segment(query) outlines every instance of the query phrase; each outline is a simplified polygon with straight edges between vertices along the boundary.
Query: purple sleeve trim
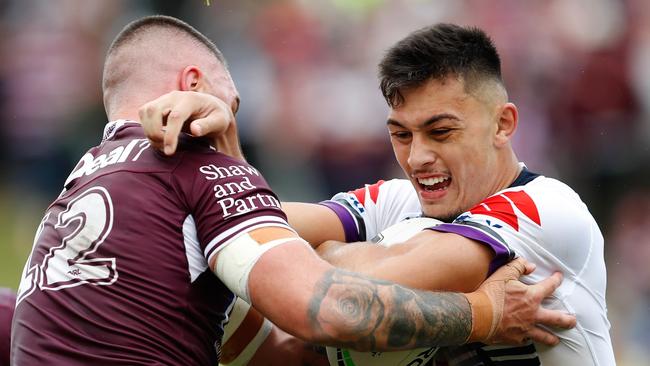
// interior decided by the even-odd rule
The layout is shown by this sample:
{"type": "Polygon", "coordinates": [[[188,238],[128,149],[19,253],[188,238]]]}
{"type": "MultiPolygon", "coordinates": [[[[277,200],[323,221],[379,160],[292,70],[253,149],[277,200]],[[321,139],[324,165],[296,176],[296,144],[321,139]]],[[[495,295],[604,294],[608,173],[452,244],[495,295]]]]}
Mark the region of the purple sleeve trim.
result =
{"type": "Polygon", "coordinates": [[[346,242],[356,242],[360,240],[358,231],[355,220],[352,214],[344,207],[338,203],[334,201],[323,201],[319,203],[319,204],[329,208],[337,215],[340,221],[343,226],[345,237],[346,242]]]}
{"type": "Polygon", "coordinates": [[[478,241],[488,246],[494,251],[495,255],[489,265],[488,276],[492,274],[494,271],[514,258],[514,253],[503,243],[490,236],[477,228],[469,226],[457,224],[440,224],[440,225],[428,228],[428,229],[441,232],[454,233],[470,239],[478,241]]]}

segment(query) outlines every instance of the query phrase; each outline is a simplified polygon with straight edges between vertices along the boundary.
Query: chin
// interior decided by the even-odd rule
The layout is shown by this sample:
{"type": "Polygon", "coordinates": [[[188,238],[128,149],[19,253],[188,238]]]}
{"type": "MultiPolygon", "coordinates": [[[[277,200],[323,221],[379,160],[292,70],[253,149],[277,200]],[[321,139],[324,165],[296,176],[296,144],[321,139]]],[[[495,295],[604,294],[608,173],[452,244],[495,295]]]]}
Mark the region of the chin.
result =
{"type": "Polygon", "coordinates": [[[432,212],[432,210],[426,210],[426,208],[423,208],[423,212],[424,216],[434,218],[447,223],[453,222],[459,215],[463,213],[463,211],[445,212],[432,212]]]}

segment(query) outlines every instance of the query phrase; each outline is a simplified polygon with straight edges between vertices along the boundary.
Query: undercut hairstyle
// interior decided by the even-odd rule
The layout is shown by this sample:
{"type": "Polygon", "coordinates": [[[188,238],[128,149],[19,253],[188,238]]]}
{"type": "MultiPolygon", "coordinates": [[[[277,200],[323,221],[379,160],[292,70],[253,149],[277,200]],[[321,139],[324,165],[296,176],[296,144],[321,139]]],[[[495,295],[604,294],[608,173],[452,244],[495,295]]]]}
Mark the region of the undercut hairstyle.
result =
{"type": "Polygon", "coordinates": [[[173,17],[161,15],[154,15],[141,18],[132,22],[125,26],[112,42],[107,52],[102,80],[102,86],[105,91],[110,87],[115,87],[127,79],[129,75],[125,70],[133,70],[123,65],[118,67],[112,63],[113,58],[120,54],[121,50],[129,47],[146,38],[149,33],[158,30],[163,30],[168,31],[172,34],[178,34],[194,44],[201,49],[210,57],[214,56],[215,60],[228,72],[227,63],[222,53],[213,42],[193,27],[185,22],[173,17]]]}
{"type": "Polygon", "coordinates": [[[110,55],[122,46],[137,38],[143,32],[150,28],[157,27],[165,28],[178,31],[186,34],[202,45],[208,50],[226,67],[226,61],[222,53],[213,42],[192,26],[183,21],[173,17],[162,15],[154,15],[141,18],[130,23],[122,29],[122,31],[115,37],[106,55],[110,55]]]}
{"type": "Polygon", "coordinates": [[[400,105],[405,101],[401,91],[421,86],[430,80],[443,80],[451,75],[462,78],[466,92],[470,93],[482,82],[490,80],[503,86],[503,81],[501,76],[500,57],[491,39],[480,29],[473,27],[463,27],[452,24],[440,23],[413,32],[389,49],[379,64],[379,75],[381,91],[389,106],[393,108],[400,105]]]}

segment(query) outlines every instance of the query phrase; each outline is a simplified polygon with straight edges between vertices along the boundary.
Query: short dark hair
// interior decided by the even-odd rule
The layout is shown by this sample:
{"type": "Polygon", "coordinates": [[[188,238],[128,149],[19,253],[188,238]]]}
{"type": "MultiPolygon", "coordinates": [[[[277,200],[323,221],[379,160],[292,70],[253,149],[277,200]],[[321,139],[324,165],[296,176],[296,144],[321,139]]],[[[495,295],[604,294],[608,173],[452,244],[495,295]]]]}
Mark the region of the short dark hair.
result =
{"type": "Polygon", "coordinates": [[[186,34],[204,46],[227,68],[226,61],[222,53],[214,43],[204,35],[193,27],[182,20],[170,16],[160,15],[153,15],[141,18],[130,23],[122,29],[113,41],[108,50],[107,55],[111,55],[114,51],[135,38],[143,31],[152,27],[158,27],[167,28],[179,31],[186,34]]]}
{"type": "Polygon", "coordinates": [[[401,92],[405,89],[422,86],[425,82],[434,79],[441,80],[451,75],[461,76],[465,83],[465,89],[470,91],[477,81],[491,79],[502,84],[500,64],[500,57],[491,39],[480,29],[473,27],[463,27],[452,24],[440,23],[413,32],[389,49],[379,64],[379,75],[381,91],[389,106],[394,107],[398,106],[405,100],[401,92]]]}

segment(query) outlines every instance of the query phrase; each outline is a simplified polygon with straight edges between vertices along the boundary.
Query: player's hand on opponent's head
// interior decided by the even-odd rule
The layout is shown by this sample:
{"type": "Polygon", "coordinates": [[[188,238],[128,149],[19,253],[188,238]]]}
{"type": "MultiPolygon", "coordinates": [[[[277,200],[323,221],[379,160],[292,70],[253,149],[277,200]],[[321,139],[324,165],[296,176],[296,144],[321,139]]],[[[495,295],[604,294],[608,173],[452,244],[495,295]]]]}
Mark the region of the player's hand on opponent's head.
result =
{"type": "Polygon", "coordinates": [[[468,295],[472,307],[473,318],[475,314],[487,318],[485,311],[492,311],[491,323],[487,324],[483,319],[473,319],[473,325],[470,341],[479,341],[487,343],[525,344],[531,340],[551,346],[559,343],[559,338],[554,334],[538,325],[569,329],[576,326],[576,316],[559,311],[545,309],[540,306],[543,299],[551,295],[561,285],[562,275],[558,272],[535,285],[526,285],[518,280],[520,276],[532,273],[536,266],[519,257],[498,270],[485,281],[476,292],[468,295]]]}
{"type": "Polygon", "coordinates": [[[217,97],[209,94],[190,91],[173,91],[143,105],[139,110],[139,115],[145,134],[155,148],[163,150],[166,155],[172,155],[176,149],[180,132],[183,131],[197,137],[204,136],[214,137],[216,143],[223,144],[230,142],[236,144],[238,150],[238,141],[236,137],[236,129],[235,118],[231,107],[217,97]],[[229,131],[233,131],[235,141],[224,141],[224,135],[229,131]]]}

